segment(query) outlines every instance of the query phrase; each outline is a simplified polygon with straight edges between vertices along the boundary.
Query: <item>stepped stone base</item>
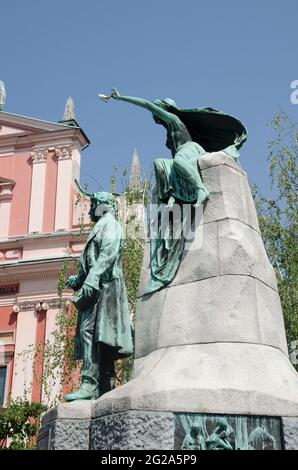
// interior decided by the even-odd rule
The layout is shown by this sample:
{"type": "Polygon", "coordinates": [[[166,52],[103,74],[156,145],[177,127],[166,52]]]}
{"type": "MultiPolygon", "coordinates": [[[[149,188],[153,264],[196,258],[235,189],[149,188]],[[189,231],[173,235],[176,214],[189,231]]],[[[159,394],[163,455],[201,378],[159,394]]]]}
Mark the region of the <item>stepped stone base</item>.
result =
{"type": "MultiPolygon", "coordinates": [[[[298,418],[289,417],[285,418],[262,416],[228,415],[221,415],[201,413],[179,413],[156,411],[132,410],[92,418],[90,402],[81,402],[61,404],[44,415],[38,438],[38,449],[43,450],[179,450],[215,450],[219,448],[229,450],[298,450],[298,418]]],[[[92,402],[93,413],[96,402],[92,402]]]]}
{"type": "Polygon", "coordinates": [[[89,450],[89,435],[91,415],[91,401],[77,401],[72,403],[61,403],[44,414],[42,418],[41,427],[38,434],[37,445],[39,450],[89,450]]]}

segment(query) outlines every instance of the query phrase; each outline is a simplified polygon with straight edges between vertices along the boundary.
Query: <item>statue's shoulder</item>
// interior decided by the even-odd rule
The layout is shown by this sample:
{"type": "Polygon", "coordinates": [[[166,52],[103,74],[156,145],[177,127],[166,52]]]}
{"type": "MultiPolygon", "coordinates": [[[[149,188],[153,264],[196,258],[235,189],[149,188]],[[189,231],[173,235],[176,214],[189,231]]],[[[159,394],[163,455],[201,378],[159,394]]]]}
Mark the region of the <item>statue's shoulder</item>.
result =
{"type": "Polygon", "coordinates": [[[101,224],[100,229],[97,234],[101,237],[116,238],[123,238],[123,230],[121,225],[117,219],[115,217],[113,213],[108,213],[100,220],[101,224]]]}

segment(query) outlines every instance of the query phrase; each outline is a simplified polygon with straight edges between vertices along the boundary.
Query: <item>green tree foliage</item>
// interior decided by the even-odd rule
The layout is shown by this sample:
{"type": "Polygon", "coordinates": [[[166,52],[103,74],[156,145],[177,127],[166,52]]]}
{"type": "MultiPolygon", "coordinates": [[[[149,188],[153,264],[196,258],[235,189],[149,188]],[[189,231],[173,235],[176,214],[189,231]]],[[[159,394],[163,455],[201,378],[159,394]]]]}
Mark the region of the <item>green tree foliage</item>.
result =
{"type": "Polygon", "coordinates": [[[298,123],[293,123],[286,112],[280,111],[270,123],[274,133],[274,137],[269,143],[269,153],[268,158],[271,187],[274,194],[274,199],[262,197],[255,186],[253,191],[261,230],[265,246],[270,260],[275,269],[284,317],[287,339],[290,353],[297,349],[298,331],[298,237],[298,180],[297,175],[298,137],[298,123]]]}
{"type": "Polygon", "coordinates": [[[41,413],[47,409],[45,406],[38,403],[30,403],[21,399],[14,400],[10,399],[7,408],[0,409],[0,449],[22,450],[29,449],[34,449],[36,446],[36,435],[38,430],[41,413]]]}

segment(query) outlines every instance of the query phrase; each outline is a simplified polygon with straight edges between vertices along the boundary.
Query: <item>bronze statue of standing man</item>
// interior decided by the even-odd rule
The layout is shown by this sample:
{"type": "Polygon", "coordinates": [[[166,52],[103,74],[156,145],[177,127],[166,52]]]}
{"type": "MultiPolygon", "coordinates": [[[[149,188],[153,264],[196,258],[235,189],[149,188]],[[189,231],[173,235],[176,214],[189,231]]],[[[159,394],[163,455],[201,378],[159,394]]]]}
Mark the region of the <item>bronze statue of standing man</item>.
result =
{"type": "Polygon", "coordinates": [[[113,388],[115,379],[114,361],[131,355],[133,351],[130,317],[127,296],[121,263],[123,248],[123,231],[114,214],[114,197],[111,193],[103,192],[92,193],[89,215],[94,225],[90,232],[83,252],[80,258],[78,275],[70,276],[67,281],[67,285],[75,291],[81,290],[74,302],[78,310],[78,317],[75,344],[75,358],[82,361],[82,381],[79,389],[64,396],[65,401],[96,399],[113,388]]]}

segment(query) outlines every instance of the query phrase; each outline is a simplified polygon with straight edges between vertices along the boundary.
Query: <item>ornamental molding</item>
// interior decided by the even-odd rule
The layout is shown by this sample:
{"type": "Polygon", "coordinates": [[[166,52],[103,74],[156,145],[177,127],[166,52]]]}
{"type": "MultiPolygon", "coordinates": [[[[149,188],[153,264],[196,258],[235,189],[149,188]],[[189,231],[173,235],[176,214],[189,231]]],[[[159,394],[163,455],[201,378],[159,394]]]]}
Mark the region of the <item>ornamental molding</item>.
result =
{"type": "Polygon", "coordinates": [[[0,177],[0,202],[10,202],[13,196],[13,195],[12,191],[15,184],[15,181],[0,177]]]}
{"type": "Polygon", "coordinates": [[[12,199],[13,195],[12,193],[10,194],[1,194],[0,192],[0,202],[4,203],[5,202],[10,202],[12,199]]]}
{"type": "Polygon", "coordinates": [[[67,299],[53,298],[51,299],[46,299],[46,301],[41,300],[37,302],[35,301],[37,300],[29,301],[31,300],[27,301],[18,302],[17,304],[21,311],[28,310],[34,310],[38,312],[43,309],[43,305],[44,303],[45,310],[56,308],[60,308],[67,303],[67,299]]]}
{"type": "Polygon", "coordinates": [[[48,148],[41,148],[33,150],[30,155],[31,156],[31,160],[33,164],[38,163],[42,163],[46,162],[48,155],[48,148]]]}
{"type": "Polygon", "coordinates": [[[53,309],[64,308],[70,304],[70,300],[66,298],[62,299],[58,297],[53,297],[55,298],[46,298],[45,300],[41,299],[39,301],[33,300],[28,300],[17,302],[14,305],[18,307],[19,311],[33,310],[37,313],[43,310],[48,311],[46,310],[53,309]]]}
{"type": "Polygon", "coordinates": [[[71,159],[73,150],[74,150],[74,146],[73,145],[69,145],[67,146],[63,146],[55,147],[55,151],[57,160],[64,160],[71,159]]]}
{"type": "Polygon", "coordinates": [[[48,279],[49,278],[57,278],[57,277],[59,273],[59,267],[57,270],[53,272],[37,273],[28,273],[20,274],[20,273],[8,276],[6,275],[5,279],[1,279],[1,284],[9,284],[13,282],[15,282],[27,280],[48,279]]]}
{"type": "MultiPolygon", "coordinates": [[[[22,247],[14,247],[3,249],[2,248],[0,243],[0,261],[1,263],[5,261],[9,262],[9,261],[22,259],[23,255],[23,251],[22,247]]],[[[0,196],[0,200],[1,202],[1,198],[0,196]]]]}

